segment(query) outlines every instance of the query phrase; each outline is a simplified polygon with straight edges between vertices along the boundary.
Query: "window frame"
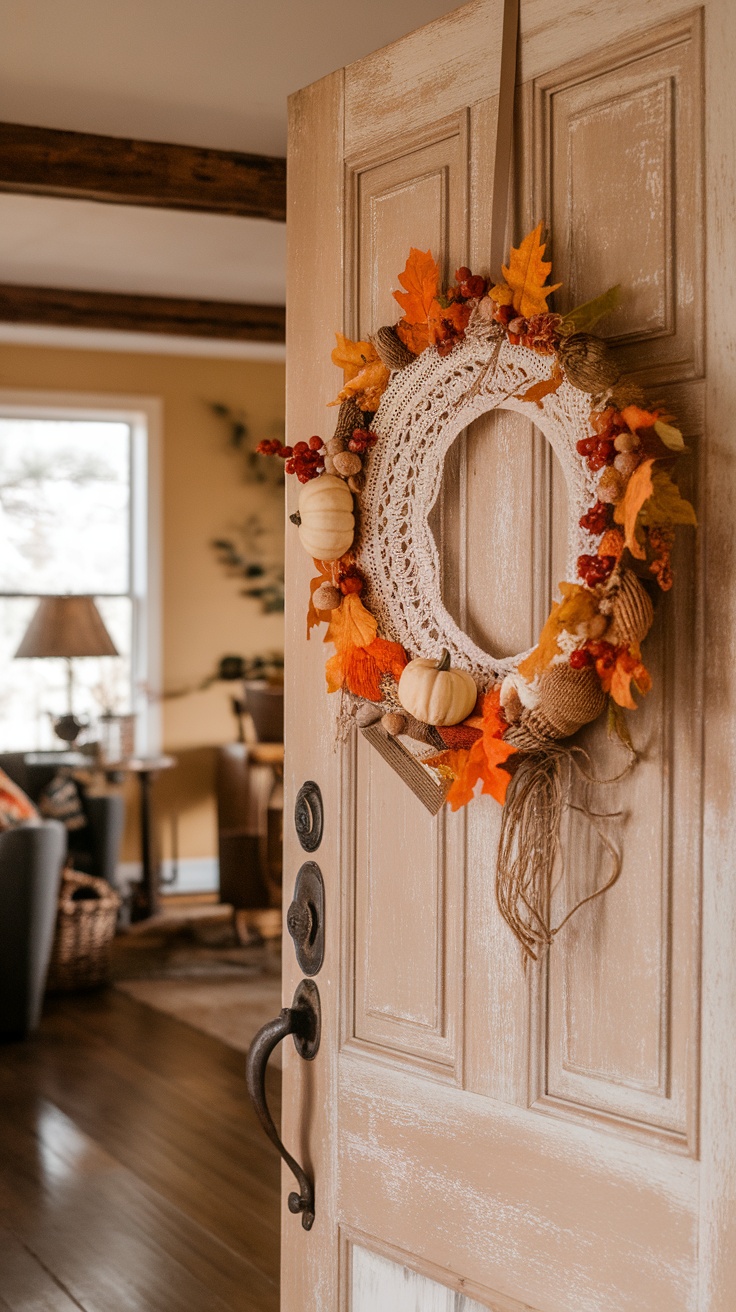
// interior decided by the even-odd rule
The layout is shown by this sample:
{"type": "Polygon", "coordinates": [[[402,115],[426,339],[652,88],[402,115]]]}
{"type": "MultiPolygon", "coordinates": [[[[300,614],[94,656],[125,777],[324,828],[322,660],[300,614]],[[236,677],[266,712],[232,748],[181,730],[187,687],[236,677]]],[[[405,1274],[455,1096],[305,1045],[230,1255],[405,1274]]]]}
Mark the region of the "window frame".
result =
{"type": "MultiPolygon", "coordinates": [[[[0,388],[0,417],[9,418],[117,421],[129,424],[131,436],[131,492],[129,581],[133,612],[131,654],[132,676],[132,709],[136,717],[135,751],[143,755],[159,755],[162,745],[162,587],[161,520],[163,404],[161,398],[153,396],[23,390],[0,388]]],[[[3,592],[2,596],[34,595],[3,592]]]]}

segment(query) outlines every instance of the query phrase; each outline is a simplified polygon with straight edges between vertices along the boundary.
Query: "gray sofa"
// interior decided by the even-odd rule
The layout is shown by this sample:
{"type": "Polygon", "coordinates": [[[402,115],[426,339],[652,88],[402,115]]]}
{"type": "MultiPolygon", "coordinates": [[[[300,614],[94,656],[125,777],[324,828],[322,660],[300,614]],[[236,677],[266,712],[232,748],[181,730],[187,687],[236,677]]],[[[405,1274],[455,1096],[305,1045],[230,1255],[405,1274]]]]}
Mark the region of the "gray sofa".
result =
{"type": "Polygon", "coordinates": [[[66,831],[61,822],[50,820],[25,825],[0,833],[0,1040],[24,1038],[34,1030],[39,1024],[55,925],[60,881],[66,850],[66,831]]]}
{"type": "MultiPolygon", "coordinates": [[[[0,832],[0,1040],[26,1037],[39,1023],[54,932],[61,873],[68,846],[70,859],[74,867],[114,884],[125,818],[123,797],[116,795],[89,797],[81,795],[87,822],[86,828],[68,837],[65,826],[56,820],[41,821],[0,832]]],[[[0,767],[36,802],[42,788],[55,775],[56,765],[28,765],[25,753],[0,753],[0,767]]]]}

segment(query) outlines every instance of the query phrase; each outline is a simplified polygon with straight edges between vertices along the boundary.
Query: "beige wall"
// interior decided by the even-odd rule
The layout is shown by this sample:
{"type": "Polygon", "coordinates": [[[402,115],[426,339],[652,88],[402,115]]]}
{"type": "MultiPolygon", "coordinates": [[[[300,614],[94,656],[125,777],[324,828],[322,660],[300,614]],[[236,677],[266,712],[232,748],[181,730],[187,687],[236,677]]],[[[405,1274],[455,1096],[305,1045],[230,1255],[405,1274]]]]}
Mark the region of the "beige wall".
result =
{"type": "MultiPolygon", "coordinates": [[[[218,401],[246,412],[254,435],[271,437],[284,412],[284,368],[278,363],[40,348],[0,345],[0,388],[143,395],[161,398],[164,412],[162,526],[163,626],[163,686],[168,691],[199,682],[213,670],[219,657],[227,653],[254,654],[283,647],[283,616],[263,614],[255,601],[239,596],[240,580],[227,576],[209,544],[214,537],[228,535],[252,510],[259,509],[280,532],[282,509],[278,492],[268,496],[242,479],[242,462],[228,445],[226,425],[210,413],[207,402],[218,401]]],[[[213,789],[215,745],[233,739],[236,726],[229,710],[227,685],[217,684],[209,690],[164,702],[163,727],[164,747],[178,757],[179,767],[159,781],[159,803],[163,822],[165,851],[169,851],[168,816],[178,811],[181,857],[211,856],[217,851],[213,789]]],[[[131,816],[124,858],[136,857],[135,831],[131,816]]]]}

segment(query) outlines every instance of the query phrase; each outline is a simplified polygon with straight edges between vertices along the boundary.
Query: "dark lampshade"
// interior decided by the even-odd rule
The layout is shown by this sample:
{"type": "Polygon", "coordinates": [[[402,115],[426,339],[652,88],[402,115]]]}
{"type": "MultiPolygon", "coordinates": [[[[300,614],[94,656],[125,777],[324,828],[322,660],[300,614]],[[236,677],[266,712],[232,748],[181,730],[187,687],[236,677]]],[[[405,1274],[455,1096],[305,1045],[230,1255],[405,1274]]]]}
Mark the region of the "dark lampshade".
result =
{"type": "Polygon", "coordinates": [[[114,656],[119,655],[92,597],[88,596],[49,596],[42,599],[14,656],[30,658],[114,656]]]}

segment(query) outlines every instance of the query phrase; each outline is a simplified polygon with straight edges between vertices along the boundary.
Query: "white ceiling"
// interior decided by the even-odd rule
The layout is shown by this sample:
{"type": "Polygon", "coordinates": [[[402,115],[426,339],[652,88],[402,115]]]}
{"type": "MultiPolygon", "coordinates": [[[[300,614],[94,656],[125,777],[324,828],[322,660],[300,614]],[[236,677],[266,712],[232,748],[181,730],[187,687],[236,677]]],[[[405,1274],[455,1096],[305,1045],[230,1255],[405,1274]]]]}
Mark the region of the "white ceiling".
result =
{"type": "Polygon", "coordinates": [[[269,154],[286,153],[286,98],[291,92],[458,7],[463,0],[0,0],[0,119],[34,125],[269,154]]]}
{"type": "Polygon", "coordinates": [[[0,194],[0,282],[108,291],[277,304],[285,303],[285,225],[262,220],[11,194],[0,194]]]}
{"type": "MultiPolygon", "coordinates": [[[[286,154],[286,98],[291,92],[461,5],[461,0],[105,0],[0,0],[0,121],[267,154],[286,154]]],[[[285,226],[239,218],[0,194],[0,282],[270,303],[282,303],[285,292],[285,226]]],[[[30,330],[3,328],[0,341],[17,331],[27,341],[30,330]]]]}

